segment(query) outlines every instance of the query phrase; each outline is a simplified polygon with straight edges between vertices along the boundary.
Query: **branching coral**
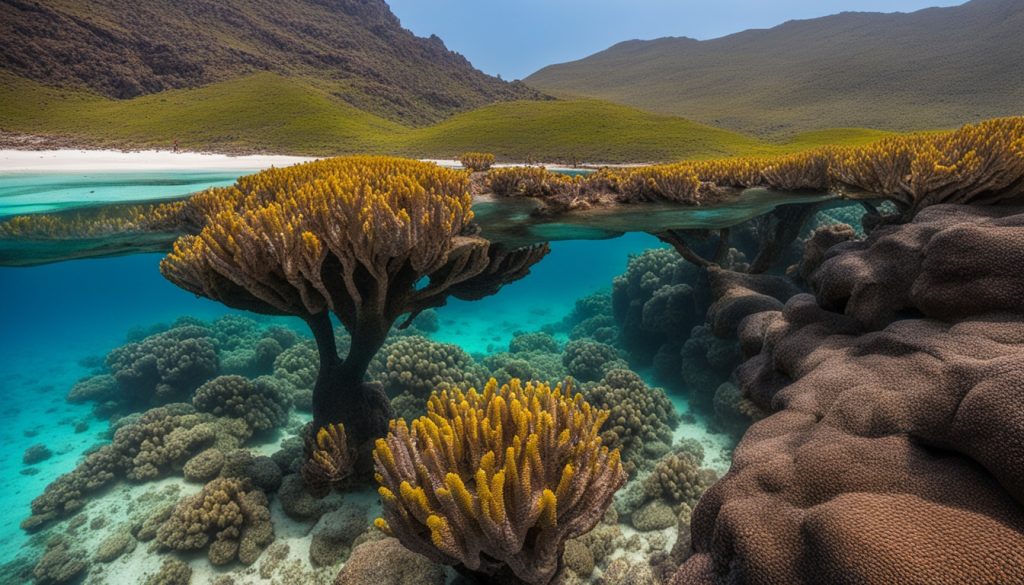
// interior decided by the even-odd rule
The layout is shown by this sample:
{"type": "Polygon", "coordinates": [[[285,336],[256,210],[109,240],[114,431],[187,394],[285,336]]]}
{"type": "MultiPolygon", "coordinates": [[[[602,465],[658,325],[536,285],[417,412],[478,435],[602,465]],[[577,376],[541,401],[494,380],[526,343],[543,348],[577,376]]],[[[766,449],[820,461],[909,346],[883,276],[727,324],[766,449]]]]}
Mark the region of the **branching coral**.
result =
{"type": "Polygon", "coordinates": [[[156,535],[157,541],[162,548],[183,551],[208,549],[208,558],[213,565],[225,565],[237,559],[248,566],[257,560],[262,551],[274,538],[266,495],[261,491],[251,487],[243,480],[219,478],[208,483],[198,494],[183,499],[175,508],[171,515],[158,529],[156,535]]]}
{"type": "Polygon", "coordinates": [[[513,381],[501,387],[492,379],[481,392],[453,389],[434,393],[428,404],[428,415],[409,424],[394,420],[387,438],[378,440],[374,455],[385,515],[376,525],[400,540],[406,547],[431,559],[479,575],[512,574],[523,583],[547,584],[558,570],[565,541],[591,530],[601,519],[615,492],[626,481],[618,452],[604,447],[598,430],[608,415],[560,386],[513,381]]]}
{"type": "Polygon", "coordinates": [[[637,374],[628,370],[611,370],[598,383],[585,386],[584,393],[588,401],[596,406],[608,410],[610,414],[601,431],[605,444],[621,450],[623,458],[632,470],[643,465],[650,456],[649,450],[658,443],[665,450],[672,442],[673,429],[679,424],[679,418],[668,396],[661,389],[648,387],[637,374]]]}
{"type": "Polygon", "coordinates": [[[216,210],[198,235],[181,237],[161,264],[162,273],[180,287],[236,308],[267,314],[294,315],[304,318],[315,336],[320,354],[320,370],[313,397],[314,420],[318,427],[341,421],[360,447],[384,434],[391,407],[378,390],[362,382],[369,364],[399,316],[443,305],[449,295],[471,299],[494,293],[503,283],[522,277],[547,251],[546,245],[508,253],[479,237],[464,235],[473,216],[467,174],[427,163],[386,157],[350,157],[323,160],[282,169],[271,169],[239,180],[234,187],[211,191],[205,196],[216,210]],[[329,314],[333,313],[352,336],[352,346],[344,360],[338,355],[329,314]]]}
{"type": "Polygon", "coordinates": [[[311,494],[320,497],[325,496],[332,489],[343,485],[353,471],[353,454],[349,448],[344,426],[340,424],[331,424],[326,427],[320,428],[310,442],[308,459],[299,472],[311,494]]]}
{"type": "Polygon", "coordinates": [[[459,157],[459,161],[464,168],[474,172],[480,172],[489,170],[495,161],[495,156],[490,153],[468,152],[463,154],[459,157]]]}
{"type": "Polygon", "coordinates": [[[200,412],[208,412],[218,416],[233,417],[243,419],[253,432],[261,432],[281,426],[286,422],[291,404],[287,391],[282,388],[280,383],[269,377],[263,377],[252,381],[240,376],[221,376],[206,383],[197,390],[192,402],[193,406],[200,412]]]}

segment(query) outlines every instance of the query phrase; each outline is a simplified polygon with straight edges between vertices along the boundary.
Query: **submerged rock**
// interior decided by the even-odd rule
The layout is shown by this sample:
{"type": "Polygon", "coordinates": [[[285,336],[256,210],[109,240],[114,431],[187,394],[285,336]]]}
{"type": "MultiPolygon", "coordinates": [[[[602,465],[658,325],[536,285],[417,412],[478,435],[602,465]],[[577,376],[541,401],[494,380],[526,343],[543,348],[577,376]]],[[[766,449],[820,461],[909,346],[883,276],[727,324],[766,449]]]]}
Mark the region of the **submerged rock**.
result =
{"type": "Polygon", "coordinates": [[[25,465],[32,465],[44,461],[52,457],[53,453],[48,447],[43,444],[34,444],[25,450],[22,460],[25,465]]]}

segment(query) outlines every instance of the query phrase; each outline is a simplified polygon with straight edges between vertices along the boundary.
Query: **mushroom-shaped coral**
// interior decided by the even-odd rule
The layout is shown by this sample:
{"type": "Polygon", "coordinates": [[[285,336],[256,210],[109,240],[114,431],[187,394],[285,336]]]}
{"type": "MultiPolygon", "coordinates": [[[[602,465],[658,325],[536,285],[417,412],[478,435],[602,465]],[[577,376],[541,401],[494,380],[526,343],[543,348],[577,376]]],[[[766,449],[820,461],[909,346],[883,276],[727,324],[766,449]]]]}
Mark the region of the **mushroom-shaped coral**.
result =
{"type": "Polygon", "coordinates": [[[603,446],[599,430],[607,415],[564,387],[514,380],[500,387],[493,378],[482,391],[451,389],[433,393],[428,404],[428,414],[408,425],[403,421],[393,421],[387,438],[377,441],[374,456],[385,517],[375,523],[386,533],[395,536],[408,548],[436,561],[476,575],[499,575],[537,585],[549,583],[558,569],[566,540],[589,531],[600,521],[614,494],[626,479],[617,451],[603,446]]]}
{"type": "Polygon", "coordinates": [[[617,369],[608,372],[599,383],[585,386],[584,393],[588,401],[598,407],[608,410],[610,414],[601,431],[606,445],[621,449],[622,455],[631,470],[643,465],[649,457],[647,452],[657,443],[666,447],[672,443],[673,429],[679,424],[679,418],[671,401],[662,389],[648,387],[637,374],[629,370],[617,369]]]}
{"type": "Polygon", "coordinates": [[[353,455],[349,448],[344,426],[339,423],[320,428],[311,442],[309,458],[300,470],[300,474],[304,481],[308,490],[314,495],[320,497],[327,495],[331,489],[342,485],[353,472],[353,455]]]}
{"type": "Polygon", "coordinates": [[[252,381],[240,376],[229,375],[217,377],[204,384],[197,390],[192,402],[193,406],[200,412],[208,412],[218,416],[238,418],[243,419],[253,432],[261,432],[281,426],[287,421],[290,401],[287,391],[282,388],[280,383],[269,377],[262,377],[252,381]]]}
{"type": "Polygon", "coordinates": [[[597,381],[607,372],[614,369],[623,369],[628,368],[628,364],[620,358],[617,350],[609,345],[585,339],[568,342],[563,355],[563,365],[567,368],[568,374],[583,382],[597,381]]]}
{"type": "Polygon", "coordinates": [[[225,565],[237,559],[247,565],[254,563],[264,548],[274,539],[266,495],[261,491],[251,487],[244,480],[219,478],[210,482],[198,493],[180,501],[170,516],[158,529],[156,535],[157,541],[162,548],[182,551],[208,549],[208,559],[215,565],[225,565]]]}
{"type": "Polygon", "coordinates": [[[181,237],[161,264],[161,272],[179,287],[237,308],[265,314],[294,315],[307,321],[319,348],[320,369],[312,397],[315,427],[342,421],[368,467],[368,448],[374,438],[385,435],[392,409],[378,387],[363,382],[369,364],[399,317],[443,305],[449,296],[472,300],[493,294],[505,283],[520,278],[547,253],[547,245],[506,252],[477,236],[467,235],[473,215],[467,174],[423,162],[383,157],[350,157],[323,160],[281,169],[271,169],[241,179],[232,187],[208,191],[201,196],[211,212],[200,233],[181,237]],[[332,312],[352,336],[351,348],[343,359],[339,354],[330,318],[332,312]]]}

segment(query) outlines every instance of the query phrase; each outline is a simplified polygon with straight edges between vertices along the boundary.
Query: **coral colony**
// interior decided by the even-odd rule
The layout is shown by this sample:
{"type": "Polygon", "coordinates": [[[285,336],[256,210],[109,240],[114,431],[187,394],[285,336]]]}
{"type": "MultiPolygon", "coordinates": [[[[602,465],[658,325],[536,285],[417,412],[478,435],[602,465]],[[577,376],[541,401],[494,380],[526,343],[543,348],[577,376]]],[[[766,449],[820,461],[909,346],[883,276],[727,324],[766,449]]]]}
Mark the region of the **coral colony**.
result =
{"type": "MultiPolygon", "coordinates": [[[[473,585],[756,585],[1022,584],[1024,573],[1024,116],[961,120],[940,131],[894,131],[866,140],[731,153],[718,147],[684,160],[570,168],[525,163],[499,143],[465,140],[438,163],[404,149],[333,149],[333,156],[255,171],[191,194],[158,201],[94,201],[57,212],[0,215],[0,274],[18,315],[0,305],[7,362],[0,367],[0,387],[10,388],[0,427],[8,452],[7,518],[0,583],[196,585],[473,585]],[[78,345],[55,349],[54,336],[93,333],[78,345]],[[39,330],[46,339],[34,356],[26,349],[39,330]],[[142,312],[134,329],[118,315],[142,312]]],[[[379,131],[424,114],[432,121],[498,100],[563,103],[525,85],[488,77],[439,42],[405,32],[383,2],[342,2],[335,16],[367,43],[391,39],[415,66],[412,73],[381,57],[320,80],[319,67],[354,67],[361,55],[300,39],[322,26],[295,21],[286,1],[274,26],[211,57],[209,76],[238,59],[266,75],[301,71],[316,93],[299,101],[305,111],[328,104],[380,116],[379,131]],[[245,51],[267,38],[278,52],[299,60],[275,69],[245,51]],[[417,94],[420,74],[442,78],[417,94]]],[[[134,63],[95,58],[104,91],[145,92],[158,81],[173,102],[194,91],[176,49],[146,41],[146,70],[127,84],[106,79],[134,63]]],[[[0,110],[0,140],[20,145],[54,137],[8,133],[0,110]]],[[[102,37],[106,20],[75,16],[56,28],[86,26],[102,37]]],[[[62,108],[87,100],[74,87],[51,99],[62,108]]],[[[245,12],[229,1],[222,16],[241,28],[245,12]]],[[[3,78],[24,85],[0,59],[3,78]]],[[[48,79],[62,59],[45,60],[48,79]]]]}

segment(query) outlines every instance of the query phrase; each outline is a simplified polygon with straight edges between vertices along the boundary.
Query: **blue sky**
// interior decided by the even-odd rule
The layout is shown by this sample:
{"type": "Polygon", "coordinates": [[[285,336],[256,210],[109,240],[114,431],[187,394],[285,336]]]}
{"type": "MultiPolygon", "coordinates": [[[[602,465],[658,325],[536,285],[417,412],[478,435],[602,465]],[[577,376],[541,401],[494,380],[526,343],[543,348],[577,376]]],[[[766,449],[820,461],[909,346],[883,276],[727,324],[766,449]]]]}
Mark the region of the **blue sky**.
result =
{"type": "Polygon", "coordinates": [[[591,0],[387,0],[406,28],[421,36],[438,34],[450,48],[463,54],[483,71],[510,79],[522,78],[546,65],[579,59],[621,41],[638,38],[647,39],[668,36],[687,36],[700,39],[713,38],[751,28],[767,28],[792,19],[812,18],[844,11],[908,12],[931,6],[960,5],[964,0],[591,0]]]}

